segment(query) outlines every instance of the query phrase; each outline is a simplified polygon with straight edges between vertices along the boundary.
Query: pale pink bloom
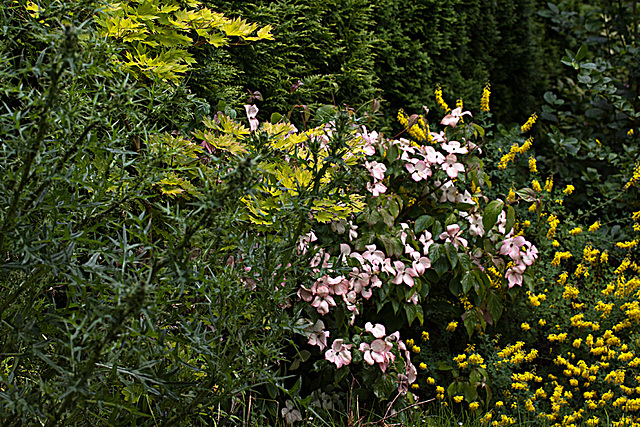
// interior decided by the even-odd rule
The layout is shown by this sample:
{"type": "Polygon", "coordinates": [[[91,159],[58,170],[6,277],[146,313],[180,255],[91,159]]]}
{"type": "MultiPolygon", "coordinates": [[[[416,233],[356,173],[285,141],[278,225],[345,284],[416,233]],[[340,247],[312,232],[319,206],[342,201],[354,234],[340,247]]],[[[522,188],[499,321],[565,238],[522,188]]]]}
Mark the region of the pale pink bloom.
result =
{"type": "Polygon", "coordinates": [[[415,250],[412,246],[407,244],[406,246],[405,244],[405,254],[408,254],[410,258],[414,258],[412,259],[417,260],[420,258],[421,254],[419,251],[415,250]]]}
{"type": "Polygon", "coordinates": [[[382,163],[377,162],[375,161],[371,162],[365,161],[365,166],[370,173],[374,178],[376,180],[380,181],[384,179],[384,174],[387,170],[386,166],[382,163]]]}
{"type": "Polygon", "coordinates": [[[305,333],[309,339],[307,344],[314,345],[318,345],[321,352],[327,345],[327,339],[331,333],[328,331],[324,331],[325,326],[322,320],[317,320],[315,324],[305,328],[305,333]]]}
{"type": "Polygon", "coordinates": [[[376,287],[380,287],[382,286],[382,282],[380,278],[376,275],[375,275],[371,277],[371,282],[370,284],[372,288],[376,287]]]}
{"type": "Polygon", "coordinates": [[[415,305],[417,305],[419,301],[418,294],[417,292],[414,292],[412,296],[407,300],[407,303],[412,303],[415,305]]]}
{"type": "Polygon", "coordinates": [[[519,260],[520,256],[520,249],[527,241],[521,236],[516,236],[518,237],[505,239],[502,243],[501,250],[498,252],[502,255],[508,255],[514,260],[519,260]]]}
{"type": "Polygon", "coordinates": [[[352,344],[344,344],[342,339],[335,339],[332,345],[332,348],[328,350],[325,354],[325,359],[332,363],[336,365],[338,369],[350,363],[352,358],[350,351],[352,344]]]}
{"type": "Polygon", "coordinates": [[[315,294],[315,297],[311,305],[316,308],[319,314],[324,315],[328,313],[331,306],[335,307],[336,303],[332,296],[330,295],[331,291],[330,287],[324,284],[317,286],[318,281],[312,286],[312,290],[315,294]]]}
{"type": "Polygon", "coordinates": [[[523,263],[518,265],[511,268],[506,271],[505,276],[509,282],[508,286],[510,288],[516,285],[522,286],[522,280],[523,282],[522,273],[525,271],[526,267],[523,263]]]}
{"type": "Polygon", "coordinates": [[[446,181],[440,188],[443,192],[439,200],[440,204],[448,201],[454,203],[456,200],[457,193],[458,191],[454,184],[450,181],[446,181]]]}
{"type": "Polygon", "coordinates": [[[374,184],[367,182],[366,186],[368,191],[372,193],[373,197],[377,197],[381,194],[385,193],[387,188],[385,185],[380,182],[378,182],[374,184]]]}
{"type": "Polygon", "coordinates": [[[244,105],[245,110],[249,121],[250,126],[250,130],[253,131],[257,130],[259,123],[259,122],[256,117],[259,110],[256,105],[244,105]]]}
{"type": "Polygon", "coordinates": [[[415,159],[411,159],[411,163],[407,163],[405,166],[408,172],[411,173],[412,179],[417,182],[422,181],[420,180],[425,180],[433,174],[429,166],[426,162],[415,159]]]}
{"type": "Polygon", "coordinates": [[[415,283],[413,277],[417,277],[418,273],[412,268],[406,268],[405,264],[401,261],[395,261],[394,263],[397,273],[395,278],[390,283],[399,284],[404,283],[411,287],[413,287],[415,283]]]}
{"type": "Polygon", "coordinates": [[[302,421],[302,416],[299,410],[295,409],[293,402],[291,400],[287,400],[284,408],[282,408],[281,413],[285,419],[288,424],[292,424],[297,421],[302,421]]]}
{"type": "Polygon", "coordinates": [[[442,119],[441,124],[446,126],[450,126],[455,128],[457,124],[461,117],[465,115],[472,116],[472,114],[468,111],[462,112],[461,107],[459,107],[455,109],[451,112],[452,113],[447,115],[442,119]]]}
{"type": "Polygon", "coordinates": [[[431,135],[434,141],[441,143],[446,141],[444,131],[442,131],[438,133],[434,132],[431,132],[431,135]]]}
{"type": "Polygon", "coordinates": [[[362,254],[363,258],[367,260],[375,267],[381,265],[385,259],[385,255],[382,251],[378,250],[375,244],[367,245],[364,247],[368,250],[362,254]]]}
{"type": "Polygon", "coordinates": [[[432,238],[432,234],[429,231],[425,230],[418,240],[423,244],[423,254],[427,256],[429,252],[429,248],[434,242],[432,238]]]}
{"type": "Polygon", "coordinates": [[[362,147],[365,154],[370,156],[375,154],[375,145],[378,141],[379,136],[377,132],[373,131],[369,134],[365,126],[362,126],[362,131],[361,136],[364,142],[363,147],[362,147]]]}
{"type": "Polygon", "coordinates": [[[475,204],[473,200],[471,195],[467,189],[463,194],[458,193],[456,196],[456,202],[461,203],[471,204],[475,204]]]}
{"type": "Polygon", "coordinates": [[[426,156],[428,162],[432,164],[436,164],[440,165],[445,162],[445,158],[443,154],[437,151],[431,146],[426,146],[424,149],[426,156]]]}
{"type": "Polygon", "coordinates": [[[376,339],[370,344],[362,342],[358,349],[364,353],[363,357],[366,362],[370,365],[378,364],[382,372],[386,372],[389,363],[395,361],[395,355],[391,352],[393,345],[385,340],[381,339],[376,339]]]}
{"type": "Polygon", "coordinates": [[[314,256],[314,258],[310,261],[310,265],[313,269],[314,268],[318,266],[322,263],[322,268],[330,268],[332,265],[328,263],[330,256],[331,255],[323,251],[325,250],[320,249],[314,256]]]}
{"type": "Polygon", "coordinates": [[[484,235],[484,227],[482,222],[482,218],[479,214],[475,214],[468,217],[469,223],[470,221],[469,233],[474,236],[480,236],[480,237],[484,235]]]}
{"type": "Polygon", "coordinates": [[[377,324],[374,326],[371,322],[367,322],[365,325],[365,331],[372,333],[376,338],[383,338],[386,334],[386,330],[383,324],[377,324]]]}
{"type": "Polygon", "coordinates": [[[499,234],[500,233],[504,234],[506,230],[506,213],[503,209],[499,215],[497,219],[496,224],[499,234]]]}
{"type": "Polygon", "coordinates": [[[353,241],[352,240],[357,238],[358,236],[357,230],[358,226],[350,223],[349,234],[348,232],[349,241],[353,241]]]}
{"type": "Polygon", "coordinates": [[[457,163],[457,158],[454,154],[450,154],[446,156],[445,161],[441,166],[441,167],[447,174],[450,178],[457,178],[457,174],[465,171],[464,165],[457,163]]]}
{"type": "Polygon", "coordinates": [[[359,293],[363,292],[364,288],[369,285],[370,280],[370,276],[368,273],[361,271],[356,267],[352,267],[354,268],[350,274],[351,278],[350,283],[351,284],[350,288],[354,290],[355,292],[359,293]]]}
{"type": "Polygon", "coordinates": [[[445,239],[446,242],[451,242],[456,248],[460,245],[467,248],[468,241],[461,237],[462,232],[458,224],[452,224],[447,226],[447,231],[440,234],[440,239],[445,239]]]}
{"type": "Polygon", "coordinates": [[[299,241],[297,250],[299,254],[306,254],[310,243],[317,240],[317,238],[313,231],[310,231],[310,232],[303,236],[301,236],[299,241]]]}
{"type": "Polygon", "coordinates": [[[450,154],[466,154],[468,153],[468,149],[466,147],[462,147],[459,141],[449,141],[449,143],[445,143],[441,144],[441,147],[450,154]]]}
{"type": "Polygon", "coordinates": [[[533,262],[537,259],[538,255],[538,251],[536,247],[529,242],[527,241],[524,246],[526,247],[526,250],[524,254],[521,253],[521,260],[525,265],[529,266],[533,264],[533,262]]]}
{"type": "Polygon", "coordinates": [[[314,293],[310,290],[306,288],[303,286],[301,286],[297,293],[300,298],[306,302],[310,302],[312,301],[314,297],[314,293]]]}
{"type": "Polygon", "coordinates": [[[381,265],[381,271],[391,275],[396,275],[396,272],[391,264],[391,260],[390,258],[386,258],[381,265]]]}
{"type": "Polygon", "coordinates": [[[429,258],[427,257],[420,257],[419,260],[413,261],[413,270],[419,275],[423,275],[426,270],[426,269],[431,267],[431,262],[429,258]]]}

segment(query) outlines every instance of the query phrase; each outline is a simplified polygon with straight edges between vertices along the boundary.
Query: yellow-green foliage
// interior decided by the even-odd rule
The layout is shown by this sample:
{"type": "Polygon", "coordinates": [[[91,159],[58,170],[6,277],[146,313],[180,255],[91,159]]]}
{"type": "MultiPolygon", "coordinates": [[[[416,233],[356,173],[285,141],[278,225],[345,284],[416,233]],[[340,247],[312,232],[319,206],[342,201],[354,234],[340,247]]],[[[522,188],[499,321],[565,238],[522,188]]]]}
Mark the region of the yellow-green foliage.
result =
{"type": "Polygon", "coordinates": [[[96,18],[102,36],[116,39],[126,44],[125,59],[119,61],[125,69],[137,75],[160,78],[167,81],[178,82],[195,61],[194,56],[186,49],[208,44],[218,47],[228,45],[235,37],[243,41],[272,40],[272,27],[268,25],[261,28],[256,23],[248,23],[241,18],[231,19],[202,6],[198,1],[190,0],[183,2],[171,0],[155,1],[131,1],[113,2],[109,3],[96,18]]]}
{"type": "MultiPolygon", "coordinates": [[[[323,222],[345,219],[350,215],[361,211],[364,207],[364,196],[349,193],[349,188],[338,189],[329,187],[336,174],[336,165],[326,167],[331,151],[330,129],[320,127],[301,133],[291,125],[284,123],[272,124],[264,122],[261,129],[268,137],[269,150],[285,155],[289,161],[283,161],[279,158],[262,157],[257,166],[264,176],[258,189],[259,194],[253,197],[245,197],[243,200],[247,209],[246,218],[255,224],[268,228],[273,224],[271,219],[276,211],[292,206],[293,201],[305,191],[308,195],[315,191],[321,196],[314,200],[311,207],[311,213],[316,221],[323,222]],[[315,189],[317,178],[319,185],[315,189]]],[[[193,134],[204,141],[219,152],[234,155],[242,155],[249,152],[246,139],[250,133],[247,128],[220,113],[218,122],[204,120],[207,131],[198,131],[193,134]]],[[[364,142],[360,136],[354,136],[340,152],[340,159],[346,166],[352,166],[365,157],[363,146],[364,142]]]]}

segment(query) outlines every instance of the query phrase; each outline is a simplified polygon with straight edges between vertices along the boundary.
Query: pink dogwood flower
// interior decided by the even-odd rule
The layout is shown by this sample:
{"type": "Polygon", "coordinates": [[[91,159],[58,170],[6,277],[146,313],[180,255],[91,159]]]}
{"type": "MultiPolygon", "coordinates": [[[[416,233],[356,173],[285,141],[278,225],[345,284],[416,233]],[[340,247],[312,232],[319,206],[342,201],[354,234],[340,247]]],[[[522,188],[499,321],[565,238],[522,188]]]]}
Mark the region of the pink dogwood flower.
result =
{"type": "Polygon", "coordinates": [[[381,182],[377,182],[373,184],[369,182],[367,182],[366,187],[368,191],[372,193],[373,197],[377,197],[381,194],[385,193],[387,189],[387,187],[383,184],[381,182]]]}
{"type": "Polygon", "coordinates": [[[378,364],[382,372],[386,372],[387,366],[395,360],[395,355],[391,352],[393,345],[385,340],[381,339],[376,339],[370,344],[362,342],[358,349],[364,353],[363,357],[367,364],[371,365],[378,364]]]}
{"type": "Polygon", "coordinates": [[[451,242],[457,250],[459,244],[466,248],[469,241],[459,236],[463,233],[458,224],[451,224],[447,226],[446,232],[441,233],[440,239],[445,239],[445,242],[451,242]]]}
{"type": "Polygon", "coordinates": [[[446,156],[445,161],[441,166],[441,167],[447,174],[450,178],[457,178],[458,173],[465,172],[465,167],[461,163],[457,163],[457,158],[454,154],[450,154],[446,156]]]}
{"type": "Polygon", "coordinates": [[[377,162],[375,161],[371,162],[365,161],[365,166],[370,173],[374,178],[376,180],[380,181],[384,179],[384,174],[387,170],[386,166],[382,163],[377,162]]]}
{"type": "Polygon", "coordinates": [[[338,369],[346,365],[350,364],[352,357],[350,350],[352,348],[352,344],[344,344],[344,339],[336,339],[333,343],[331,349],[327,350],[325,354],[325,359],[332,363],[334,363],[338,369]]]}
{"type": "Polygon", "coordinates": [[[405,166],[408,172],[411,173],[412,179],[417,182],[422,181],[420,180],[425,180],[432,175],[432,172],[429,165],[426,162],[415,159],[411,159],[411,163],[407,163],[405,166]]]}
{"type": "Polygon", "coordinates": [[[406,268],[405,264],[401,261],[395,261],[394,266],[397,272],[396,277],[390,283],[399,284],[404,283],[411,287],[413,287],[415,283],[413,277],[417,277],[418,273],[412,268],[406,268]]]}
{"type": "Polygon", "coordinates": [[[316,345],[320,347],[320,351],[322,351],[326,348],[327,344],[327,339],[331,333],[328,331],[324,331],[325,326],[322,320],[317,320],[316,323],[305,328],[305,333],[309,339],[308,344],[312,345],[316,345]]]}
{"type": "Polygon", "coordinates": [[[509,269],[505,273],[505,277],[508,281],[509,289],[516,285],[522,286],[523,279],[521,274],[525,271],[526,267],[524,264],[519,264],[509,269]]]}
{"type": "Polygon", "coordinates": [[[468,153],[468,149],[466,147],[462,147],[460,142],[458,141],[449,141],[449,143],[445,143],[441,144],[441,147],[450,154],[466,154],[468,153]]]}
{"type": "Polygon", "coordinates": [[[509,255],[512,259],[516,261],[520,259],[520,249],[527,241],[521,236],[517,236],[517,237],[505,239],[503,242],[499,252],[502,255],[509,255]]]}
{"type": "Polygon", "coordinates": [[[452,110],[451,114],[446,115],[441,122],[442,125],[449,126],[455,128],[457,124],[461,117],[465,115],[472,116],[472,114],[468,111],[462,112],[461,106],[453,110],[452,110]]]}
{"type": "Polygon", "coordinates": [[[432,164],[436,164],[440,165],[445,162],[445,158],[443,154],[437,151],[431,146],[426,146],[425,148],[424,146],[424,151],[427,161],[432,164]]]}

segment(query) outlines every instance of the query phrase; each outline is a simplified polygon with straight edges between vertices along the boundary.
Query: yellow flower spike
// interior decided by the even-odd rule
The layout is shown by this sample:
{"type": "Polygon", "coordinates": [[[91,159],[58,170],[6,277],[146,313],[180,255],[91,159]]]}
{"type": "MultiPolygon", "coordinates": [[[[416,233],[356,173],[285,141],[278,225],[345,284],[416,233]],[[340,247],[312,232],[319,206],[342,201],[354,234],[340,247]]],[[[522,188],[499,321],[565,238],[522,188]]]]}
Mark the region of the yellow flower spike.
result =
{"type": "Polygon", "coordinates": [[[436,102],[437,102],[440,108],[446,112],[450,112],[449,107],[445,101],[444,100],[442,94],[442,90],[439,84],[437,86],[434,93],[436,98],[436,102]]]}
{"type": "Polygon", "coordinates": [[[565,189],[563,191],[564,194],[568,195],[572,194],[572,193],[575,189],[576,188],[572,185],[567,185],[565,189]]]}
{"type": "Polygon", "coordinates": [[[528,164],[529,162],[529,168],[531,173],[536,173],[538,172],[537,167],[537,163],[535,157],[531,156],[529,158],[528,164]]]}
{"type": "Polygon", "coordinates": [[[536,192],[541,192],[542,190],[542,188],[540,184],[537,180],[533,180],[532,183],[532,189],[536,192]]]}
{"type": "Polygon", "coordinates": [[[553,177],[550,177],[546,180],[544,189],[548,192],[551,192],[553,187],[553,177]]]}
{"type": "Polygon", "coordinates": [[[533,113],[530,117],[526,122],[526,123],[521,126],[521,132],[524,133],[528,132],[532,127],[535,123],[538,117],[536,113],[533,113]]]}
{"type": "Polygon", "coordinates": [[[481,111],[488,112],[490,111],[490,107],[489,104],[491,91],[490,90],[490,85],[491,84],[487,83],[483,90],[481,101],[481,111]]]}
{"type": "Polygon", "coordinates": [[[510,188],[507,198],[507,200],[509,203],[513,203],[515,200],[516,196],[515,192],[513,188],[510,188]]]}
{"type": "Polygon", "coordinates": [[[582,231],[583,230],[579,227],[577,227],[573,229],[568,232],[573,236],[574,236],[581,233],[582,231]]]}

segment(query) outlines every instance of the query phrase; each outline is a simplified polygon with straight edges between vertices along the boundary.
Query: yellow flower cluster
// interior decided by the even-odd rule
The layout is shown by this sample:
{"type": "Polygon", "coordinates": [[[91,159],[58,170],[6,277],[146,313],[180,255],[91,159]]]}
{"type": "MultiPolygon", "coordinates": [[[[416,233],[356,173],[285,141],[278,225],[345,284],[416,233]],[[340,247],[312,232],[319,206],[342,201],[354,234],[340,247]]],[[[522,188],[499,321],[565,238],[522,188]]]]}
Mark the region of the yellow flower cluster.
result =
{"type": "Polygon", "coordinates": [[[630,249],[638,245],[638,241],[639,240],[635,239],[631,241],[620,242],[616,243],[616,246],[621,249],[630,249]]]}
{"type": "Polygon", "coordinates": [[[565,251],[567,252],[557,252],[554,254],[554,258],[551,262],[552,267],[553,266],[559,266],[562,261],[565,260],[569,259],[573,256],[571,252],[565,251]]]}
{"type": "Polygon", "coordinates": [[[397,119],[400,124],[406,129],[413,138],[420,142],[427,140],[432,143],[432,138],[430,132],[429,126],[426,122],[423,116],[419,116],[415,123],[409,128],[409,118],[406,114],[402,108],[398,112],[397,119]]]}
{"type": "Polygon", "coordinates": [[[596,221],[590,226],[588,230],[589,232],[593,232],[597,231],[600,227],[601,226],[601,222],[600,221],[596,221]]]}
{"type": "Polygon", "coordinates": [[[459,322],[453,321],[449,323],[446,328],[447,331],[452,332],[457,328],[459,322]]]}
{"type": "Polygon", "coordinates": [[[481,111],[488,112],[490,111],[490,107],[489,104],[491,91],[490,90],[490,85],[488,82],[487,85],[484,87],[481,99],[481,111]]]}
{"type": "Polygon", "coordinates": [[[632,178],[625,184],[624,189],[627,189],[632,186],[637,186],[640,182],[640,163],[636,163],[632,178]]]}
{"type": "Polygon", "coordinates": [[[521,126],[521,132],[524,133],[528,132],[532,127],[535,123],[538,117],[536,113],[533,113],[530,117],[526,122],[526,123],[521,126]]]}
{"type": "Polygon", "coordinates": [[[557,226],[558,226],[560,222],[557,217],[553,214],[552,214],[548,217],[547,221],[550,227],[547,233],[547,238],[553,238],[555,235],[557,226]]]}
{"type": "Polygon", "coordinates": [[[548,192],[551,192],[553,187],[553,179],[554,178],[550,177],[546,180],[544,189],[548,192]]]}
{"type": "Polygon", "coordinates": [[[541,192],[542,190],[542,188],[540,184],[537,180],[533,180],[532,183],[532,189],[536,192],[541,192]]]}
{"type": "Polygon", "coordinates": [[[576,188],[572,185],[567,185],[565,189],[563,191],[564,194],[568,195],[572,194],[572,193],[575,189],[576,188]]]}
{"type": "Polygon", "coordinates": [[[582,231],[583,230],[579,227],[577,227],[573,229],[568,232],[573,236],[574,236],[581,233],[582,231]]]}
{"type": "Polygon", "coordinates": [[[521,154],[526,152],[531,149],[533,141],[533,137],[528,138],[521,147],[516,143],[512,144],[508,153],[503,155],[500,160],[498,164],[498,168],[503,170],[507,167],[508,163],[515,159],[516,154],[521,154]]]}
{"type": "Polygon", "coordinates": [[[437,86],[434,93],[435,93],[436,101],[441,109],[445,111],[446,112],[450,112],[449,107],[443,98],[443,94],[440,85],[437,85],[437,86]]]}
{"type": "Polygon", "coordinates": [[[529,165],[529,169],[531,173],[538,173],[536,160],[534,156],[530,156],[529,159],[528,163],[529,165]]]}

